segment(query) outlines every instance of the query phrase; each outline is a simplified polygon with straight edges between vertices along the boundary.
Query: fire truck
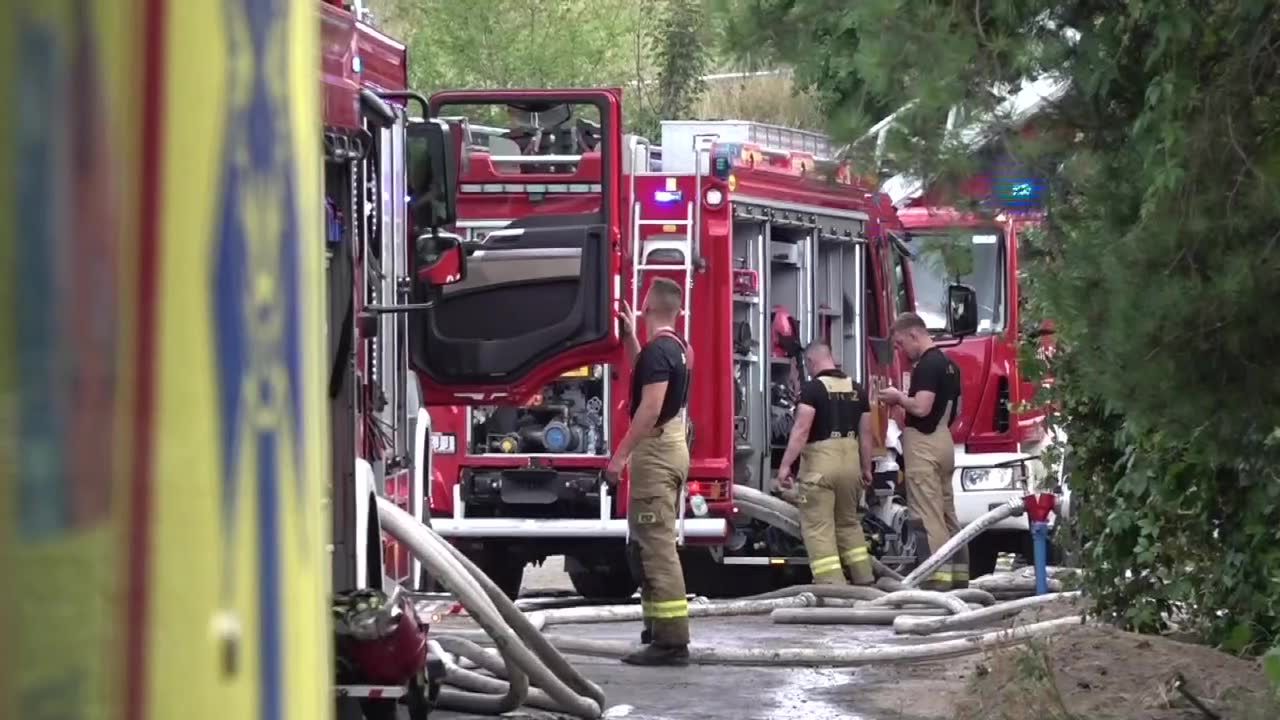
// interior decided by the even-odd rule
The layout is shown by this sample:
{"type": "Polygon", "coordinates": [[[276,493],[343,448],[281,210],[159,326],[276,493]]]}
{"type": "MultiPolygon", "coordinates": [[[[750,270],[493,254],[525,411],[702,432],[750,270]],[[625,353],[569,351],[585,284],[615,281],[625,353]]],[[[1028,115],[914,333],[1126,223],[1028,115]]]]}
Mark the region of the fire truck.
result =
{"type": "MultiPolygon", "coordinates": [[[[979,312],[977,333],[956,342],[938,338],[950,358],[960,367],[962,376],[962,407],[952,432],[957,447],[953,484],[958,521],[963,525],[1030,488],[1058,493],[1063,500],[1053,522],[1067,517],[1071,502],[1064,461],[1044,462],[1051,446],[1065,447],[1065,436],[1046,425],[1046,408],[1036,403],[1037,386],[1020,367],[1020,349],[1029,344],[1042,352],[1052,349],[1052,322],[1027,317],[1019,259],[1020,239],[1043,222],[1043,183],[1028,174],[1002,143],[976,122],[960,130],[954,111],[950,122],[979,159],[979,171],[943,196],[941,190],[902,174],[891,178],[882,187],[893,199],[906,234],[902,238],[913,259],[917,311],[933,332],[944,334],[948,286],[961,281],[976,291],[979,312]]],[[[970,544],[971,569],[976,576],[992,570],[1000,553],[1032,555],[1026,517],[1004,519],[970,544]]],[[[1041,108],[1061,96],[1062,83],[1041,79],[1007,101],[1000,114],[1012,118],[1016,132],[1035,133],[1035,118],[1041,108]]]]}
{"type": "MultiPolygon", "coordinates": [[[[881,387],[904,369],[887,336],[894,314],[914,308],[908,253],[889,231],[900,230],[889,199],[832,159],[829,140],[818,134],[746,122],[664,122],[661,148],[601,127],[534,94],[489,95],[533,114],[505,127],[478,127],[487,116],[460,117],[441,111],[465,142],[458,229],[475,261],[545,222],[542,218],[597,210],[594,145],[611,139],[627,148],[618,170],[619,212],[612,216],[622,262],[608,278],[636,308],[653,277],[669,277],[684,287],[688,306],[679,323],[699,365],[690,393],[691,472],[681,504],[680,536],[692,591],[720,594],[790,579],[806,562],[800,542],[737,511],[733,496],[737,484],[767,492],[786,442],[802,369],[798,349],[811,340],[825,339],[846,371],[872,388],[881,387]],[[530,135],[543,143],[533,150],[530,135]]],[[[435,529],[456,542],[513,596],[527,564],[563,554],[575,589],[588,597],[626,597],[636,588],[623,556],[626,533],[626,480],[612,497],[598,475],[626,428],[629,369],[615,357],[610,363],[572,365],[523,405],[494,397],[431,411],[433,466],[430,504],[435,529]]],[[[915,559],[908,540],[916,536],[901,500],[885,498],[877,541],[915,559]]],[[[513,297],[492,320],[470,315],[466,323],[490,325],[557,300],[552,286],[513,297]]],[[[888,417],[877,407],[879,454],[888,417]]],[[[460,104],[467,97],[444,97],[436,105],[460,104]]],[[[553,262],[539,256],[534,261],[553,273],[553,262]]]]}

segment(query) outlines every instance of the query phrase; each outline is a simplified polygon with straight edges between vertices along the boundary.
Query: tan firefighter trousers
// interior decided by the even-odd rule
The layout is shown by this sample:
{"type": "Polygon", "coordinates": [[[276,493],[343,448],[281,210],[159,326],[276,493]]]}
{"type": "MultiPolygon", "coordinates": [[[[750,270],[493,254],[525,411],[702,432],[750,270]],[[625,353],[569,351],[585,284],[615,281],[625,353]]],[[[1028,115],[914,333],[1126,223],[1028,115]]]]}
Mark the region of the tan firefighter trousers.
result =
{"type": "Polygon", "coordinates": [[[818,584],[847,584],[842,568],[847,568],[855,584],[872,584],[875,579],[861,524],[860,506],[863,490],[858,440],[854,438],[838,438],[809,443],[802,450],[796,497],[800,514],[801,530],[814,581],[818,584]]]}
{"type": "Polygon", "coordinates": [[[630,500],[628,506],[628,523],[630,535],[628,554],[633,576],[639,581],[645,628],[651,632],[653,644],[661,646],[686,646],[689,642],[688,606],[682,569],[677,551],[677,525],[680,490],[688,475],[690,461],[683,419],[677,416],[637,444],[630,458],[630,500]]]}
{"type": "MultiPolygon", "coordinates": [[[[928,549],[920,555],[926,557],[937,550],[960,530],[955,508],[952,474],[954,470],[954,444],[948,426],[940,422],[936,431],[927,434],[909,427],[904,430],[905,475],[908,507],[923,523],[927,535],[928,549]]],[[[942,565],[922,586],[929,589],[944,589],[967,586],[969,573],[968,550],[962,547],[953,557],[951,562],[942,565]]],[[[950,409],[949,404],[942,417],[949,417],[950,409]]]]}

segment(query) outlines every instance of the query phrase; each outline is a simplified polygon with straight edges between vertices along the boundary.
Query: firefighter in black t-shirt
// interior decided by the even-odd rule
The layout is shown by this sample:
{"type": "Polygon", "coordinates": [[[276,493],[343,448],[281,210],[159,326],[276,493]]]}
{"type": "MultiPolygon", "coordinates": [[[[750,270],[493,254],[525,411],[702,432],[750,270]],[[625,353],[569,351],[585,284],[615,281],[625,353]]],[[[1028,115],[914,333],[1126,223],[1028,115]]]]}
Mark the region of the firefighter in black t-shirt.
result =
{"type": "Polygon", "coordinates": [[[642,350],[636,338],[630,308],[624,305],[622,327],[625,353],[633,368],[630,407],[631,421],[605,471],[612,483],[628,462],[631,468],[628,513],[630,540],[627,550],[633,576],[639,580],[644,624],[641,640],[645,647],[623,658],[624,662],[640,665],[687,665],[689,636],[688,607],[682,569],[676,547],[676,528],[680,490],[688,476],[690,460],[686,436],[684,411],[688,401],[690,349],[673,329],[682,306],[682,288],[670,279],[655,278],[645,299],[642,315],[646,325],[648,341],[642,350]]]}
{"type": "MultiPolygon", "coordinates": [[[[889,387],[880,396],[889,405],[900,405],[906,410],[906,426],[903,436],[908,507],[923,521],[931,554],[960,530],[955,508],[952,476],[954,469],[954,445],[949,427],[958,412],[961,393],[961,378],[959,369],[934,343],[923,320],[915,313],[903,313],[893,326],[894,345],[914,362],[908,395],[889,387]]],[[[967,587],[969,570],[968,551],[963,547],[953,558],[951,564],[943,564],[921,587],[942,590],[967,587]]]]}
{"type": "Polygon", "coordinates": [[[858,383],[836,368],[830,347],[817,341],[805,349],[805,362],[812,379],[803,385],[788,443],[775,482],[782,488],[791,487],[790,468],[798,455],[801,461],[795,496],[799,506],[802,534],[814,581],[819,584],[847,584],[843,569],[847,567],[854,584],[869,585],[875,580],[861,524],[860,508],[864,486],[871,483],[870,425],[869,404],[864,390],[858,383]]]}

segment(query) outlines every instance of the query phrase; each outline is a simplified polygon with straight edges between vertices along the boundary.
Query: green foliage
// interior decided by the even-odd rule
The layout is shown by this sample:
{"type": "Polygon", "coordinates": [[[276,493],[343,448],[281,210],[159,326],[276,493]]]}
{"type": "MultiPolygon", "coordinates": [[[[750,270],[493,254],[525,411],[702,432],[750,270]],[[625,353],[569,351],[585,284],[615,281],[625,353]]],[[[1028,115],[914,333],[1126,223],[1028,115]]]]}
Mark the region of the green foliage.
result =
{"type": "Polygon", "coordinates": [[[660,118],[683,118],[689,116],[695,102],[705,89],[705,83],[702,78],[710,64],[711,37],[702,0],[662,0],[657,15],[659,19],[652,33],[652,48],[657,67],[657,110],[660,118]]]}
{"type": "Polygon", "coordinates": [[[821,130],[825,125],[825,120],[812,93],[795,89],[790,73],[780,72],[773,75],[763,75],[721,79],[709,83],[693,110],[693,117],[709,120],[747,120],[809,130],[821,130]]]}
{"type": "Polygon", "coordinates": [[[719,56],[721,27],[709,11],[709,0],[656,0],[647,3],[630,0],[480,0],[468,4],[439,0],[376,0],[372,5],[378,27],[409,46],[411,86],[428,93],[453,88],[621,87],[624,91],[624,112],[628,130],[658,140],[658,122],[665,118],[745,118],[791,126],[814,127],[821,123],[815,99],[804,93],[793,93],[790,78],[706,83],[701,78],[724,64],[719,56]]]}
{"type": "Polygon", "coordinates": [[[638,106],[629,93],[636,78],[648,72],[647,54],[641,50],[646,23],[645,7],[630,0],[480,0],[464,3],[441,0],[378,0],[373,6],[380,29],[408,45],[410,61],[410,85],[427,94],[445,89],[476,88],[624,87],[624,109],[631,111],[638,106]]]}
{"type": "MultiPolygon", "coordinates": [[[[1034,317],[1053,318],[1058,331],[1052,395],[1078,464],[1071,479],[1088,573],[1086,583],[1105,613],[1139,629],[1157,629],[1170,614],[1237,650],[1262,650],[1280,637],[1280,362],[1280,325],[1270,315],[1280,300],[1280,6],[1268,0],[1192,3],[1165,0],[1101,3],[1090,0],[863,0],[723,0],[725,36],[750,58],[768,57],[794,64],[797,82],[820,98],[837,136],[858,141],[874,122],[909,103],[886,147],[890,169],[929,178],[944,189],[974,168],[975,155],[945,123],[952,110],[960,121],[983,119],[1030,173],[1049,179],[1049,224],[1023,256],[1034,317]],[[1027,138],[999,103],[1025,79],[1051,71],[1070,83],[1068,94],[1037,121],[1041,132],[1027,138]]],[[[856,156],[871,162],[866,140],[856,156]]]]}

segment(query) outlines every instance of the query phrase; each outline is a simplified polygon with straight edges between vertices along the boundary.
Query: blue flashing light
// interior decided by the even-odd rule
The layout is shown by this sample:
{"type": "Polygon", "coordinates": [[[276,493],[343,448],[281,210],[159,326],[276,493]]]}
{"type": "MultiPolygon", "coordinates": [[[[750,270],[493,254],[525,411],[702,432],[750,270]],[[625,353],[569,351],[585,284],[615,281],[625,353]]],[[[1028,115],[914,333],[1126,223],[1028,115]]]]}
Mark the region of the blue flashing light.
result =
{"type": "Polygon", "coordinates": [[[1042,205],[1045,191],[1044,183],[1038,179],[1030,178],[1002,178],[994,180],[993,189],[995,198],[1002,207],[1013,209],[1022,208],[1034,208],[1042,205]]]}
{"type": "Polygon", "coordinates": [[[682,191],[676,190],[677,191],[659,190],[654,192],[654,201],[660,204],[670,204],[680,202],[683,197],[682,191]]]}

